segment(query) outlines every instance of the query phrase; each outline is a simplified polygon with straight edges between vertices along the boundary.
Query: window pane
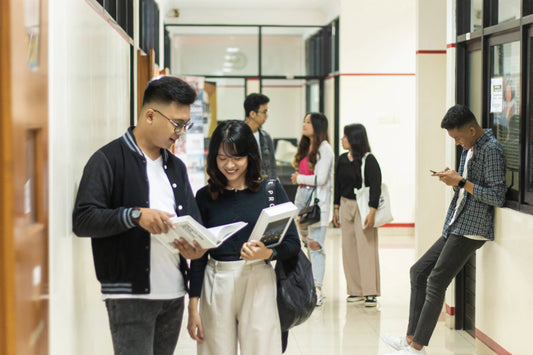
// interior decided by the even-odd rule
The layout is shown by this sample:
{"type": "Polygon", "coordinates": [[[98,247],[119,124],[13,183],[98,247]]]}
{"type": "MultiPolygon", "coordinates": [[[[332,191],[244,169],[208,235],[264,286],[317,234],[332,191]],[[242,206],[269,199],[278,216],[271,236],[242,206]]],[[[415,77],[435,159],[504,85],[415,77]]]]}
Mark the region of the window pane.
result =
{"type": "Polygon", "coordinates": [[[242,27],[185,27],[173,27],[169,29],[171,40],[171,74],[183,75],[258,75],[258,29],[242,27]]]}
{"type": "Polygon", "coordinates": [[[304,28],[274,28],[264,27],[262,30],[262,75],[285,75],[290,76],[301,75],[305,75],[305,40],[311,35],[321,29],[316,27],[304,28]]]}
{"type": "Polygon", "coordinates": [[[499,0],[498,3],[498,23],[510,21],[520,18],[520,0],[499,0]]]}
{"type": "Polygon", "coordinates": [[[520,147],[519,143],[520,111],[520,42],[513,42],[491,47],[491,64],[492,68],[491,85],[491,113],[495,136],[502,144],[507,161],[507,171],[506,178],[508,187],[517,190],[519,189],[520,147]]]}
{"type": "Polygon", "coordinates": [[[304,80],[273,80],[263,80],[263,88],[262,92],[270,98],[268,119],[263,126],[270,134],[274,138],[296,138],[300,136],[302,124],[305,114],[305,104],[306,86],[304,80]]]}
{"type": "Polygon", "coordinates": [[[219,121],[234,119],[241,120],[245,119],[243,104],[245,97],[245,92],[244,79],[216,78],[206,78],[207,81],[216,83],[216,107],[211,109],[211,117],[219,121]]]}
{"type": "Polygon", "coordinates": [[[483,0],[471,0],[470,24],[470,31],[472,32],[480,29],[482,28],[483,10],[482,12],[483,6],[483,0]]]}

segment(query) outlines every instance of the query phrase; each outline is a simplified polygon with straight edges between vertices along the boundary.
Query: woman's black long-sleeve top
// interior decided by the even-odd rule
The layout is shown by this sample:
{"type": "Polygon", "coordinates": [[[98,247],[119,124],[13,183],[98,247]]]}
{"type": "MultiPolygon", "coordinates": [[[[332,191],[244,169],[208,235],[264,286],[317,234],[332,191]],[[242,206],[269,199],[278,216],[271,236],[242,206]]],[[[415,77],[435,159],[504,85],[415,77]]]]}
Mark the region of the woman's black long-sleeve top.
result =
{"type": "MultiPolygon", "coordinates": [[[[354,192],[354,188],[360,189],[362,185],[361,172],[361,159],[355,159],[351,162],[348,158],[348,153],[344,153],[338,158],[335,171],[334,198],[334,205],[340,205],[340,198],[343,197],[350,199],[356,199],[354,192]]],[[[371,153],[366,157],[365,168],[365,185],[370,187],[370,193],[369,206],[377,209],[379,202],[379,198],[381,194],[381,185],[382,179],[380,167],[375,157],[371,153]]]]}
{"type": "MultiPolygon", "coordinates": [[[[229,238],[216,249],[210,249],[202,258],[191,261],[190,297],[200,297],[205,270],[209,257],[222,261],[234,261],[240,259],[240,252],[243,244],[247,242],[252,231],[263,208],[268,207],[266,187],[268,181],[264,180],[258,193],[248,189],[237,191],[225,190],[217,200],[212,200],[206,185],[197,192],[196,199],[202,218],[205,227],[211,227],[239,221],[243,221],[249,224],[229,238]]],[[[301,247],[297,229],[293,221],[287,231],[282,243],[274,248],[277,254],[276,260],[283,260],[297,254],[301,247]]],[[[289,201],[286,193],[280,183],[276,180],[274,189],[276,196],[276,204],[284,203],[289,201]]]]}

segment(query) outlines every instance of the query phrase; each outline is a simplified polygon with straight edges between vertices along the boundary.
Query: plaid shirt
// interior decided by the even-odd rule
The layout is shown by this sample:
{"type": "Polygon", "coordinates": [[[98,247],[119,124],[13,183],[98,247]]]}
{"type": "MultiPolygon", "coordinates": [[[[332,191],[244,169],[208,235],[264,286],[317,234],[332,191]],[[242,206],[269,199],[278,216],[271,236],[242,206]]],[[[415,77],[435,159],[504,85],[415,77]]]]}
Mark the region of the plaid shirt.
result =
{"type": "MultiPolygon", "coordinates": [[[[502,146],[493,135],[491,130],[487,129],[483,135],[473,144],[473,156],[468,163],[468,174],[467,179],[474,184],[474,194],[466,193],[457,210],[455,221],[450,225],[454,212],[459,193],[464,193],[462,189],[457,189],[450,204],[443,229],[443,235],[446,239],[449,234],[482,236],[490,240],[494,240],[494,206],[500,207],[504,205],[507,188],[505,181],[505,159],[502,146]]],[[[458,174],[463,174],[467,150],[463,149],[458,174]]]]}

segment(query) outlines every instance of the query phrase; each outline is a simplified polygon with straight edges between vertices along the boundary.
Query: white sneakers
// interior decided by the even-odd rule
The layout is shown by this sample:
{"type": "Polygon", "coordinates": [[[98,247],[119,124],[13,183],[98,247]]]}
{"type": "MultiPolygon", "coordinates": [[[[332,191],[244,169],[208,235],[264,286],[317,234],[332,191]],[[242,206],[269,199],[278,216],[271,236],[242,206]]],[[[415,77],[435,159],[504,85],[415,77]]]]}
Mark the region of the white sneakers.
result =
{"type": "Polygon", "coordinates": [[[397,351],[387,354],[388,355],[411,355],[415,354],[422,355],[426,355],[425,349],[417,350],[410,346],[408,344],[405,336],[399,337],[394,336],[386,334],[382,336],[382,340],[388,345],[397,351]]]}
{"type": "Polygon", "coordinates": [[[349,303],[361,303],[365,302],[366,298],[363,296],[348,296],[346,300],[349,303]]]}
{"type": "Polygon", "coordinates": [[[321,290],[319,288],[315,288],[316,292],[317,299],[316,300],[316,306],[322,306],[323,302],[323,298],[321,290]]]}
{"type": "Polygon", "coordinates": [[[403,349],[408,346],[408,344],[405,336],[399,337],[394,336],[387,334],[386,334],[382,336],[383,343],[384,342],[391,347],[396,350],[399,350],[403,349]]]}

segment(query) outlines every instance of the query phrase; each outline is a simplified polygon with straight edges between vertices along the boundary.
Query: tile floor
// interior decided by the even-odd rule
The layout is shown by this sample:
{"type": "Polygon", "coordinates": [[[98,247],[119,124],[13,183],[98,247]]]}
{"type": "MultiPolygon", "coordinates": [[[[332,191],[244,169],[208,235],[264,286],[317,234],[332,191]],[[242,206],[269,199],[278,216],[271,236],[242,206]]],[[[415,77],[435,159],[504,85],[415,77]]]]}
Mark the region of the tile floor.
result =
{"type": "MultiPolygon", "coordinates": [[[[329,229],[326,243],[327,263],[323,291],[326,296],[323,307],[317,307],[309,320],[305,323],[291,330],[286,355],[337,355],[346,354],[369,355],[386,354],[394,350],[381,342],[380,335],[387,333],[397,335],[404,334],[407,323],[409,292],[408,270],[414,259],[414,246],[412,230],[403,228],[393,229],[380,230],[380,253],[382,294],[376,308],[366,308],[361,305],[345,303],[346,289],[343,271],[340,245],[340,231],[336,229],[329,229]]],[[[450,354],[465,355],[492,355],[495,353],[463,331],[454,331],[447,328],[443,322],[439,322],[427,351],[428,355],[446,355],[450,354]]],[[[186,329],[187,315],[185,313],[182,331],[175,354],[184,355],[196,355],[196,344],[189,336],[186,329]]]]}

